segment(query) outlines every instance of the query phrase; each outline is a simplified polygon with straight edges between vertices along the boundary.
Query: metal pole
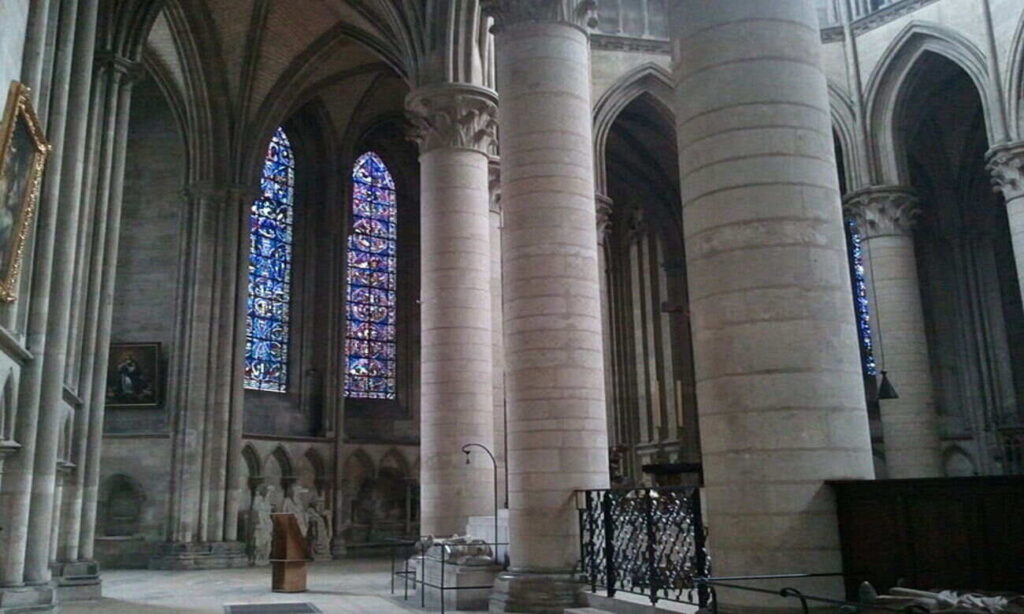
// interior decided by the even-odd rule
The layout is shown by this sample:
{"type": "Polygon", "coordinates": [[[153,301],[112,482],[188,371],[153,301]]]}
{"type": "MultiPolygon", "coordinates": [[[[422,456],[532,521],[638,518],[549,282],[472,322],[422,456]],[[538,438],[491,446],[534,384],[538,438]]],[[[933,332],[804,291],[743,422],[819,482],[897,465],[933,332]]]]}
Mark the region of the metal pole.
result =
{"type": "Polygon", "coordinates": [[[466,460],[468,465],[470,461],[470,447],[477,447],[483,450],[488,456],[492,462],[494,487],[493,491],[494,499],[494,558],[495,564],[499,564],[498,555],[498,545],[499,541],[498,530],[498,475],[496,458],[486,446],[478,443],[468,443],[461,448],[461,451],[466,454],[466,460]]]}

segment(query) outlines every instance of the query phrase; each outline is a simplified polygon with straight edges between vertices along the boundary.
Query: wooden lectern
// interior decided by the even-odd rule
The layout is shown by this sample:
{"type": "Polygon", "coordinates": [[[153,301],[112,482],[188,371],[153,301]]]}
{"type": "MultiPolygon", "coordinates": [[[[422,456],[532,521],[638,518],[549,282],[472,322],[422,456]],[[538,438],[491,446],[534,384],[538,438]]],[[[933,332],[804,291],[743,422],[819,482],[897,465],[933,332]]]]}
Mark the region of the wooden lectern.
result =
{"type": "Polygon", "coordinates": [[[306,541],[300,530],[297,519],[290,513],[275,513],[271,515],[273,526],[271,558],[272,568],[272,592],[303,592],[307,590],[306,584],[308,553],[306,541]]]}

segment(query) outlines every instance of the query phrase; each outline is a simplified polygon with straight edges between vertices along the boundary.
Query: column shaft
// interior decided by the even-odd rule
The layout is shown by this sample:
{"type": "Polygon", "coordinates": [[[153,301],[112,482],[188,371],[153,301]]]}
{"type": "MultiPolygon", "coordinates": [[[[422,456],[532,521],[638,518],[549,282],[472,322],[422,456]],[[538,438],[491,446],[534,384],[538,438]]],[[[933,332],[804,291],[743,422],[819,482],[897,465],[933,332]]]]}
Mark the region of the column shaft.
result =
{"type": "Polygon", "coordinates": [[[1004,197],[1007,209],[1007,215],[1020,291],[1024,299],[1024,142],[1016,142],[997,146],[987,153],[987,168],[992,175],[993,189],[1004,197]]]}
{"type": "Polygon", "coordinates": [[[23,582],[40,583],[50,580],[46,565],[55,473],[55,448],[58,429],[56,412],[40,406],[47,342],[57,342],[48,337],[54,247],[61,213],[59,206],[66,129],[77,10],[77,2],[64,2],[61,7],[60,22],[52,83],[53,95],[47,125],[52,147],[39,200],[39,216],[35,232],[32,269],[31,302],[25,345],[35,355],[22,372],[19,393],[18,433],[22,449],[5,463],[5,487],[0,496],[0,515],[5,530],[0,534],[0,585],[15,586],[23,582]],[[45,514],[46,523],[30,531],[29,522],[39,514],[45,514]],[[32,508],[33,504],[42,502],[36,492],[48,499],[47,509],[32,508]],[[48,468],[39,466],[40,460],[46,456],[54,459],[48,468]],[[30,557],[35,561],[43,559],[43,565],[34,564],[28,569],[25,560],[30,557]]]}
{"type": "Polygon", "coordinates": [[[422,322],[421,391],[421,533],[442,535],[464,533],[469,517],[494,514],[493,470],[489,458],[478,450],[471,453],[468,465],[462,446],[475,442],[494,450],[492,366],[490,226],[487,147],[494,128],[494,95],[487,91],[459,93],[447,88],[417,90],[410,96],[407,107],[420,130],[421,200],[421,316],[422,322]],[[454,128],[463,120],[477,121],[487,140],[461,138],[454,128]]]}
{"type": "Polygon", "coordinates": [[[578,557],[578,531],[573,491],[607,487],[609,482],[598,246],[595,214],[588,25],[592,25],[591,2],[524,3],[510,0],[485,3],[496,22],[497,81],[500,87],[501,178],[504,221],[503,250],[508,415],[511,557],[512,569],[498,581],[491,611],[551,611],[576,600],[568,574],[578,557]]]}
{"type": "Polygon", "coordinates": [[[500,161],[491,159],[490,166],[491,173],[490,180],[491,195],[490,222],[492,338],[493,397],[494,453],[498,464],[499,498],[503,506],[507,508],[507,473],[505,413],[505,362],[503,312],[503,284],[501,242],[503,224],[500,206],[500,161]]]}
{"type": "MultiPolygon", "coordinates": [[[[716,575],[745,575],[792,569],[820,571],[841,569],[835,502],[824,480],[872,477],[871,454],[847,264],[825,75],[820,65],[820,35],[811,0],[673,0],[672,17],[677,131],[679,143],[683,215],[708,520],[716,575]]],[[[719,591],[723,606],[738,610],[780,607],[781,601],[736,591],[719,591]]],[[[814,594],[841,596],[842,582],[830,577],[796,584],[814,594]]]]}
{"type": "Polygon", "coordinates": [[[912,229],[918,214],[918,205],[911,192],[899,188],[881,187],[862,190],[848,195],[845,201],[845,212],[856,221],[861,234],[873,310],[872,322],[885,368],[898,391],[899,398],[880,400],[886,467],[890,478],[938,477],[943,474],[932,377],[912,229]]]}
{"type": "Polygon", "coordinates": [[[56,237],[53,254],[51,292],[45,349],[41,356],[42,362],[40,405],[40,431],[35,452],[35,472],[33,490],[28,528],[30,536],[26,556],[26,581],[46,581],[50,576],[49,563],[56,553],[56,536],[51,535],[49,540],[40,539],[52,529],[60,529],[60,523],[53,517],[61,511],[60,492],[64,478],[57,475],[58,447],[62,433],[73,436],[62,429],[65,418],[63,395],[68,349],[71,300],[74,286],[75,257],[78,246],[81,194],[85,164],[84,157],[89,119],[89,107],[98,0],[81,0],[78,5],[74,47],[66,51],[71,55],[69,71],[70,88],[61,174],[56,237]]]}
{"type": "Polygon", "coordinates": [[[80,553],[85,494],[85,480],[90,447],[89,436],[93,413],[92,394],[96,324],[99,296],[99,280],[103,272],[96,267],[102,264],[103,244],[106,226],[105,209],[101,212],[99,206],[101,200],[96,193],[101,154],[101,131],[107,111],[109,71],[95,70],[89,105],[89,124],[84,155],[85,166],[81,194],[82,214],[86,220],[87,231],[79,236],[82,249],[76,274],[78,299],[72,307],[73,315],[77,312],[76,321],[71,328],[76,332],[71,344],[78,357],[76,381],[78,394],[83,403],[76,417],[76,444],[72,461],[76,465],[67,496],[70,522],[67,526],[62,557],[68,561],[77,560],[80,553]]]}
{"type": "Polygon", "coordinates": [[[108,362],[119,242],[126,153],[133,79],[129,78],[138,68],[123,61],[112,61],[104,74],[104,115],[98,135],[100,142],[100,161],[96,170],[97,226],[95,231],[87,310],[96,319],[91,319],[84,343],[83,381],[89,379],[89,396],[83,399],[90,406],[85,466],[78,469],[84,471],[81,531],[79,542],[79,558],[87,561],[93,559],[106,386],[106,366],[108,362]]]}

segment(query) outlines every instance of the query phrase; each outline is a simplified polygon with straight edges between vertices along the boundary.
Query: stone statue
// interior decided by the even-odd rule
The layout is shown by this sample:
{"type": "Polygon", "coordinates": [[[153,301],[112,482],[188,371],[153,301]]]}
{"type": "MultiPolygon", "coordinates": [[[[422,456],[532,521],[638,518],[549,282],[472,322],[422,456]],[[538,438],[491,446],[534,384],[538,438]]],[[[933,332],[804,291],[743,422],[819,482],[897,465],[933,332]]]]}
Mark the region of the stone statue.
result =
{"type": "Polygon", "coordinates": [[[312,557],[317,559],[330,558],[330,543],[332,535],[330,516],[325,508],[323,498],[315,495],[306,511],[308,522],[308,528],[307,539],[312,557]]]}
{"type": "Polygon", "coordinates": [[[421,537],[415,548],[416,552],[432,556],[438,560],[442,560],[464,566],[485,566],[494,564],[493,552],[490,545],[483,540],[467,535],[463,536],[453,535],[446,538],[436,538],[432,536],[421,537]]]}
{"type": "Polygon", "coordinates": [[[271,515],[273,511],[270,500],[274,487],[270,485],[261,485],[257,490],[253,500],[250,517],[252,525],[252,564],[260,566],[269,564],[272,538],[272,524],[271,515]]]}
{"type": "Polygon", "coordinates": [[[307,489],[298,485],[294,485],[290,490],[290,494],[283,502],[282,512],[295,515],[301,534],[306,537],[308,530],[308,522],[305,501],[307,489]]]}

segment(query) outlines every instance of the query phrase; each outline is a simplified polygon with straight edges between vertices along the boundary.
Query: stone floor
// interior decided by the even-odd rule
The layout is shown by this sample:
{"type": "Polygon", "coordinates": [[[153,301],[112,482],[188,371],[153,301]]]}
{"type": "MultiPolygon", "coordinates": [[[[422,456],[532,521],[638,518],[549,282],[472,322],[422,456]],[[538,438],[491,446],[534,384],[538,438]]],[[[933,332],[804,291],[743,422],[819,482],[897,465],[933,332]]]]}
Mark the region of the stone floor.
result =
{"type": "Polygon", "coordinates": [[[197,571],[106,570],[102,573],[104,598],[100,600],[61,605],[63,614],[223,614],[225,604],[257,604],[311,602],[326,614],[387,614],[409,611],[421,611],[411,599],[408,605],[390,597],[390,563],[388,559],[372,560],[314,562],[309,569],[307,592],[294,594],[274,593],[270,591],[270,568],[255,568],[197,571]]]}

